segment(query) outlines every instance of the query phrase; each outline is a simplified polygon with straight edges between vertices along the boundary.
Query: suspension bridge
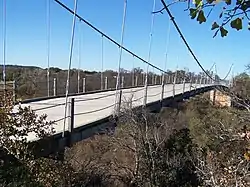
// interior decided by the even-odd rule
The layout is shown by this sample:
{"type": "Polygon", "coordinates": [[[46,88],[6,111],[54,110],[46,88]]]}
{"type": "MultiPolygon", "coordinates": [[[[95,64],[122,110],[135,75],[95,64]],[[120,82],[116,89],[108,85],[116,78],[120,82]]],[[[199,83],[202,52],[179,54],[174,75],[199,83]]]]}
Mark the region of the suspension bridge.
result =
{"type": "MultiPolygon", "coordinates": [[[[166,71],[168,62],[169,44],[171,22],[169,22],[166,46],[166,52],[162,55],[166,57],[162,67],[155,65],[152,61],[151,57],[154,25],[156,6],[156,0],[153,0],[153,6],[152,11],[147,13],[151,16],[150,32],[149,35],[149,45],[147,53],[147,59],[142,58],[133,51],[124,46],[124,40],[126,28],[127,6],[128,0],[124,0],[121,32],[120,37],[120,42],[114,39],[78,14],[78,1],[74,0],[74,8],[70,8],[65,4],[58,0],[47,0],[47,54],[46,95],[40,95],[40,97],[26,99],[18,103],[16,101],[18,85],[15,80],[12,82],[14,91],[13,95],[15,105],[14,112],[19,106],[24,107],[28,106],[39,115],[46,114],[48,121],[54,121],[53,125],[55,132],[50,140],[43,141],[36,137],[35,133],[31,133],[27,138],[30,142],[40,141],[43,146],[43,154],[49,154],[55,151],[85,138],[90,134],[99,130],[105,124],[110,123],[110,117],[114,119],[120,116],[123,107],[129,107],[133,109],[144,107],[151,111],[156,111],[174,101],[182,101],[198,94],[212,90],[218,87],[229,87],[227,79],[232,67],[223,79],[219,79],[217,75],[210,71],[216,66],[214,65],[208,71],[203,67],[188,44],[185,38],[164,1],[159,1],[165,9],[173,23],[175,29],[180,36],[187,50],[201,69],[202,73],[196,75],[190,71],[177,69],[173,72],[166,71]],[[75,39],[76,24],[84,24],[100,36],[101,42],[101,71],[95,76],[98,84],[95,90],[87,90],[87,83],[93,85],[94,81],[85,76],[81,77],[81,70],[80,66],[82,62],[81,53],[81,38],[79,38],[79,64],[75,86],[77,87],[76,92],[70,91],[72,81],[71,78],[73,51],[75,39]],[[51,27],[51,3],[60,7],[66,12],[72,16],[72,25],[70,41],[67,76],[62,84],[64,88],[64,92],[58,94],[58,86],[61,82],[51,75],[51,53],[50,49],[51,41],[50,31],[51,27]],[[119,49],[118,56],[118,67],[114,72],[115,76],[109,77],[105,76],[104,65],[104,40],[108,40],[113,45],[119,49]],[[122,72],[122,64],[123,52],[140,62],[133,65],[132,71],[122,72]],[[142,73],[135,72],[135,67],[142,67],[142,73]],[[148,72],[151,67],[154,72],[148,72]],[[115,83],[110,84],[111,80],[115,83]]],[[[6,10],[6,0],[3,0],[3,78],[2,83],[4,92],[8,86],[5,74],[9,71],[6,67],[6,16],[8,12],[6,10]]]]}

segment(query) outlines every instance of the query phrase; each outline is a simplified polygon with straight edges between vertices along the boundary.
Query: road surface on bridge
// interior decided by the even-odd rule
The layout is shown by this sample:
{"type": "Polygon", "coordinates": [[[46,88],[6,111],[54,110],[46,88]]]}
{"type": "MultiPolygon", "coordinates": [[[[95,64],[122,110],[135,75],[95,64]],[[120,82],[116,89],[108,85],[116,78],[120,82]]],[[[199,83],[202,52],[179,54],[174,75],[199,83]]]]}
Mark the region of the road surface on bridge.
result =
{"type": "MultiPolygon", "coordinates": [[[[92,93],[87,93],[83,95],[74,96],[70,96],[68,99],[70,102],[71,98],[75,98],[74,117],[74,127],[79,127],[91,123],[109,116],[113,114],[114,110],[115,102],[115,97],[116,91],[108,91],[104,92],[92,93]]],[[[47,121],[56,121],[53,125],[55,130],[55,134],[63,132],[64,128],[65,102],[65,96],[60,98],[56,98],[44,100],[21,104],[22,107],[29,106],[35,111],[38,115],[47,114],[47,121]]],[[[139,106],[143,104],[144,95],[145,91],[144,87],[140,87],[136,88],[128,88],[122,90],[122,106],[127,103],[131,103],[133,107],[139,106]]],[[[161,100],[162,85],[155,85],[153,86],[148,86],[147,99],[147,104],[161,100]]],[[[168,84],[164,86],[164,99],[173,96],[173,84],[168,84]]],[[[175,84],[175,95],[183,93],[183,84],[175,84]]],[[[28,136],[28,141],[33,141],[37,139],[33,133],[28,136]]],[[[69,127],[68,128],[70,118],[67,118],[65,125],[65,131],[68,131],[69,127]]],[[[190,84],[186,82],[185,87],[185,92],[190,91],[190,84]]],[[[192,90],[201,86],[197,84],[198,85],[193,84],[191,88],[192,90]]],[[[200,87],[205,87],[209,85],[200,85],[202,86],[200,87]]],[[[67,117],[69,114],[67,111],[67,117]]]]}

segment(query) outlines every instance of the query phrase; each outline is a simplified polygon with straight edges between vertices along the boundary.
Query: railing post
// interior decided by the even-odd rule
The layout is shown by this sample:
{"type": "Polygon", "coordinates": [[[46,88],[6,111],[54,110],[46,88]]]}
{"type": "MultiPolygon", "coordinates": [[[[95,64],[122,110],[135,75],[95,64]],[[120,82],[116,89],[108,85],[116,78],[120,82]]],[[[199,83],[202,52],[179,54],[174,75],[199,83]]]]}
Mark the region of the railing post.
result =
{"type": "Polygon", "coordinates": [[[122,90],[120,90],[119,93],[119,99],[118,103],[119,101],[118,106],[118,117],[120,114],[121,105],[122,99],[122,90]]]}
{"type": "Polygon", "coordinates": [[[185,92],[185,78],[184,76],[183,85],[183,95],[185,92]]]}
{"type": "Polygon", "coordinates": [[[56,96],[57,94],[57,85],[56,82],[57,84],[57,79],[55,77],[53,80],[53,95],[56,96]]]}
{"type": "Polygon", "coordinates": [[[175,95],[175,87],[177,76],[177,72],[176,70],[173,82],[173,98],[175,95]]]}
{"type": "Polygon", "coordinates": [[[103,90],[103,84],[104,86],[103,82],[104,84],[103,77],[103,70],[101,73],[100,86],[101,86],[100,89],[103,90]]]}
{"type": "Polygon", "coordinates": [[[135,85],[137,88],[138,84],[138,76],[136,76],[135,79],[135,85]]]}
{"type": "Polygon", "coordinates": [[[144,95],[143,106],[145,107],[147,103],[147,99],[148,85],[147,81],[148,82],[147,80],[148,78],[146,75],[145,79],[145,83],[144,87],[145,85],[144,95]]]}
{"type": "Polygon", "coordinates": [[[105,77],[105,90],[109,89],[108,88],[108,77],[105,77]]]}
{"type": "Polygon", "coordinates": [[[199,83],[199,87],[201,88],[202,83],[202,79],[203,79],[201,75],[199,83]]]}
{"type": "Polygon", "coordinates": [[[71,98],[71,101],[69,106],[70,108],[69,113],[70,111],[70,119],[69,128],[69,132],[72,132],[74,128],[74,110],[75,98],[71,98]]]}
{"type": "Polygon", "coordinates": [[[190,77],[190,91],[189,89],[190,93],[192,89],[192,74],[190,77]]]}
{"type": "Polygon", "coordinates": [[[121,88],[124,88],[124,76],[122,76],[121,84],[121,88]]]}
{"type": "Polygon", "coordinates": [[[165,79],[165,75],[163,72],[162,77],[162,86],[161,99],[161,105],[163,105],[164,91],[165,81],[164,77],[165,79]]]}
{"type": "Polygon", "coordinates": [[[131,81],[132,84],[131,85],[133,88],[135,85],[135,80],[134,69],[132,74],[131,81]]]}
{"type": "Polygon", "coordinates": [[[154,85],[154,74],[152,74],[152,85],[154,85]]]}
{"type": "Polygon", "coordinates": [[[83,93],[87,92],[86,91],[86,78],[83,78],[83,93]]]}
{"type": "Polygon", "coordinates": [[[72,134],[74,130],[74,109],[75,99],[73,98],[71,98],[71,101],[69,107],[69,111],[68,109],[69,113],[69,120],[68,120],[69,122],[68,127],[69,135],[68,140],[69,146],[71,146],[73,142],[72,139],[73,139],[73,135],[72,134]]]}
{"type": "Polygon", "coordinates": [[[13,104],[17,103],[16,102],[16,81],[14,79],[13,84],[13,104]]]}
{"type": "Polygon", "coordinates": [[[118,89],[116,93],[120,92],[119,93],[119,95],[117,94],[116,95],[115,98],[116,96],[115,102],[113,115],[114,119],[115,117],[119,117],[121,108],[122,96],[122,89],[119,90],[118,89]]]}
{"type": "Polygon", "coordinates": [[[198,77],[195,79],[195,91],[197,89],[198,77]]]}
{"type": "Polygon", "coordinates": [[[80,77],[78,73],[77,82],[77,93],[80,93],[80,77]]]}
{"type": "Polygon", "coordinates": [[[157,75],[153,78],[155,78],[154,81],[155,86],[157,83],[157,75]]]}

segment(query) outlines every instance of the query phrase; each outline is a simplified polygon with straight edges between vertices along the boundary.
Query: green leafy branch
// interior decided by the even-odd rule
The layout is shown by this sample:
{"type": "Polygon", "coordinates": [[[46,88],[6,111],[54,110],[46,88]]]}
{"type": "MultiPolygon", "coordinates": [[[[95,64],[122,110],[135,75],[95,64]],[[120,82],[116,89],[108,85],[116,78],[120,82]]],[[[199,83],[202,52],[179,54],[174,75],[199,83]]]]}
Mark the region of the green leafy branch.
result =
{"type": "MultiPolygon", "coordinates": [[[[249,21],[248,25],[248,29],[250,29],[250,18],[248,14],[250,11],[250,0],[236,0],[234,8],[229,9],[227,8],[233,6],[231,0],[222,0],[227,5],[223,7],[223,9],[221,13],[220,12],[219,19],[220,19],[224,18],[221,24],[216,23],[218,22],[213,22],[211,29],[211,30],[215,30],[215,33],[213,37],[215,37],[218,33],[220,31],[222,37],[223,37],[227,36],[228,32],[228,30],[224,28],[226,27],[225,26],[230,23],[231,28],[235,29],[238,31],[242,29],[243,29],[243,19],[247,19],[249,21]]],[[[205,4],[203,0],[194,0],[194,7],[190,8],[189,8],[191,19],[196,19],[200,24],[206,22],[209,16],[213,10],[216,5],[218,5],[218,1],[214,0],[206,0],[205,4]],[[207,17],[205,17],[205,9],[209,7],[211,7],[207,15],[207,17]]],[[[189,5],[190,7],[190,3],[188,0],[189,5]]]]}

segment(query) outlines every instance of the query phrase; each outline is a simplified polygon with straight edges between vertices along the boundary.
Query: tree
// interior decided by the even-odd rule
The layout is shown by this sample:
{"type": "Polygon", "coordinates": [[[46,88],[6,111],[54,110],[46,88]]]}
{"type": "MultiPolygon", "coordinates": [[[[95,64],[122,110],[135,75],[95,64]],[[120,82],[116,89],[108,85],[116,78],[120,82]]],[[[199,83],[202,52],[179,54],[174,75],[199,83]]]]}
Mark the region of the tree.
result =
{"type": "Polygon", "coordinates": [[[12,98],[7,96],[7,99],[3,101],[4,103],[3,107],[0,108],[0,159],[0,172],[1,176],[0,183],[6,186],[17,186],[21,185],[28,186],[40,186],[41,182],[38,176],[40,173],[46,174],[40,171],[44,168],[43,164],[43,159],[36,159],[35,157],[34,150],[30,143],[27,139],[27,137],[32,135],[39,138],[45,138],[53,133],[52,122],[46,121],[46,115],[39,116],[32,111],[29,107],[23,107],[18,106],[15,109],[12,104],[12,98]],[[42,167],[36,167],[40,165],[42,167]]]}
{"type": "Polygon", "coordinates": [[[197,173],[201,178],[205,186],[249,186],[250,182],[249,157],[250,133],[249,128],[248,111],[239,111],[233,108],[224,108],[214,107],[210,102],[210,101],[203,97],[204,98],[196,98],[189,102],[188,103],[186,114],[189,121],[189,127],[192,139],[198,146],[195,152],[197,153],[196,161],[195,166],[196,164],[197,173]]]}
{"type": "MultiPolygon", "coordinates": [[[[212,12],[217,8],[221,9],[220,10],[217,20],[213,20],[211,25],[211,30],[215,30],[214,37],[220,32],[221,36],[222,37],[226,37],[228,33],[229,27],[238,31],[243,29],[247,24],[247,26],[250,31],[250,14],[249,16],[250,8],[250,0],[196,0],[190,1],[192,0],[176,0],[178,1],[173,0],[166,6],[169,6],[179,2],[186,3],[187,7],[185,11],[189,10],[189,14],[191,18],[191,19],[195,19],[201,24],[207,21],[209,18],[212,12]]],[[[159,11],[156,12],[161,12],[166,8],[164,8],[159,11]]],[[[161,1],[164,3],[164,0],[161,1]]]]}

